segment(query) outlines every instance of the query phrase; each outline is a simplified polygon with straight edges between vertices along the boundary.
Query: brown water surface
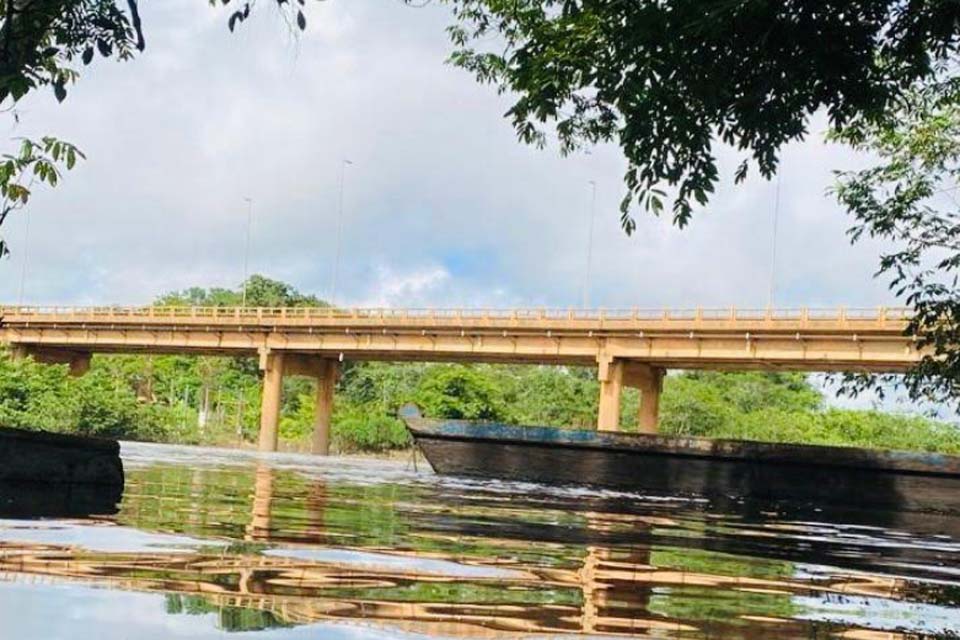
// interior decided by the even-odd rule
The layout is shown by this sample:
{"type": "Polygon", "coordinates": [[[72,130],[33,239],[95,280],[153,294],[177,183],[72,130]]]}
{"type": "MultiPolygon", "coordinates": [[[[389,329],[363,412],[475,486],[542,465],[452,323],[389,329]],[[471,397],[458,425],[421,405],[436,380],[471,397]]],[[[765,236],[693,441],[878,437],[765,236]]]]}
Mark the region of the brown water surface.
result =
{"type": "Polygon", "coordinates": [[[248,638],[294,639],[602,637],[699,638],[836,638],[878,640],[960,636],[960,517],[896,512],[819,510],[805,507],[635,494],[436,477],[421,462],[417,471],[407,462],[280,455],[264,456],[208,449],[124,444],[127,487],[117,514],[83,519],[0,519],[0,613],[2,638],[94,638],[98,639],[213,638],[243,631],[248,638]]]}

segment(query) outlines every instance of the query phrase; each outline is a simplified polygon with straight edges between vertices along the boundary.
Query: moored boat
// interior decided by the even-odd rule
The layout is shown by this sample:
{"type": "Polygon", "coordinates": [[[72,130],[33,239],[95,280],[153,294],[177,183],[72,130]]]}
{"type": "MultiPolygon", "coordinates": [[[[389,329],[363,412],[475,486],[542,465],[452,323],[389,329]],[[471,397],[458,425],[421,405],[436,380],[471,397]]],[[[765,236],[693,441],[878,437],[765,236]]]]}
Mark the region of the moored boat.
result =
{"type": "Polygon", "coordinates": [[[933,453],[870,450],[857,448],[711,439],[481,423],[450,420],[430,420],[408,414],[403,416],[415,441],[436,473],[554,484],[584,484],[650,494],[741,497],[750,499],[800,501],[804,503],[929,511],[960,514],[960,457],[933,453]]]}
{"type": "Polygon", "coordinates": [[[118,441],[72,435],[7,428],[0,428],[0,483],[39,483],[49,485],[80,485],[122,487],[125,482],[118,441]]]}

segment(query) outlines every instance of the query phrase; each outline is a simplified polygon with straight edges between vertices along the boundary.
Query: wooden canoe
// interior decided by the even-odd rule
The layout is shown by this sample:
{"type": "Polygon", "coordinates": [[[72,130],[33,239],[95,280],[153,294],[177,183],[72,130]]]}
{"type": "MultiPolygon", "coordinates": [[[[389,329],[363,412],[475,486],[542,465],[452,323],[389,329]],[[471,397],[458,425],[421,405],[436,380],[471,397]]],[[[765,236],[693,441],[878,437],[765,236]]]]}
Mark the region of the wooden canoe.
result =
{"type": "Polygon", "coordinates": [[[38,483],[55,485],[81,484],[86,485],[123,486],[124,476],[118,441],[71,435],[6,428],[0,428],[0,483],[38,483]]]}
{"type": "Polygon", "coordinates": [[[927,453],[680,437],[439,420],[402,415],[414,439],[436,473],[552,484],[585,484],[656,495],[726,496],[765,500],[787,500],[815,504],[917,510],[960,514],[960,457],[927,453]]]}

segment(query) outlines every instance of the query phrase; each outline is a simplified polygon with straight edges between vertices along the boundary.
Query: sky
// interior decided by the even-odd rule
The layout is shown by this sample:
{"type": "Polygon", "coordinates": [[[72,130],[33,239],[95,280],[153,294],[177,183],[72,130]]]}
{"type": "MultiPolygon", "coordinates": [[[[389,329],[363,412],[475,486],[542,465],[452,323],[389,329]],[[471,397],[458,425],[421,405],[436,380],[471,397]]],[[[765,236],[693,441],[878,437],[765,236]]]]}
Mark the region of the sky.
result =
{"type": "Polygon", "coordinates": [[[60,105],[48,90],[36,91],[0,121],[7,138],[51,134],[78,144],[88,158],[55,189],[37,188],[27,214],[16,214],[2,230],[14,253],[0,264],[0,301],[29,304],[146,304],[162,293],[191,286],[238,286],[244,275],[247,197],[253,202],[249,270],[289,282],[301,290],[330,299],[336,270],[336,302],[341,305],[412,307],[590,306],[611,308],[718,307],[876,306],[896,303],[882,280],[873,279],[881,247],[867,241],[851,247],[844,233],[850,221],[826,192],[836,170],[863,166],[869,160],[823,141],[824,120],[814,117],[807,140],[784,149],[780,179],[769,182],[756,176],[735,187],[731,174],[741,156],[729,149],[719,149],[723,180],[715,197],[686,230],[637,210],[638,230],[628,238],[618,224],[625,163],[614,145],[563,158],[554,143],[542,150],[521,145],[504,114],[512,100],[444,61],[452,50],[444,29],[452,22],[448,9],[433,2],[417,9],[397,1],[354,0],[307,3],[308,31],[296,36],[270,3],[262,3],[234,35],[226,27],[229,12],[200,0],[140,3],[148,49],[132,61],[95,60],[60,105]],[[336,264],[340,174],[344,170],[341,258],[336,264]],[[591,210],[595,212],[589,278],[587,264],[591,210]]]}
{"type": "MultiPolygon", "coordinates": [[[[302,290],[330,297],[336,251],[339,176],[345,158],[342,249],[336,295],[340,304],[407,306],[575,306],[584,304],[592,181],[598,186],[588,304],[607,307],[767,306],[770,289],[776,184],[758,178],[734,187],[730,171],[740,156],[722,148],[724,181],[717,196],[685,231],[638,210],[638,232],[627,238],[618,225],[624,163],[615,145],[562,159],[555,143],[540,151],[520,144],[504,113],[512,101],[444,62],[451,49],[444,30],[451,20],[447,9],[434,3],[418,9],[395,2],[360,0],[308,3],[308,31],[297,38],[268,2],[232,35],[225,26],[228,13],[200,0],[169,0],[142,4],[148,49],[132,62],[96,60],[60,105],[47,90],[36,92],[18,108],[19,125],[6,115],[0,122],[8,136],[52,134],[78,144],[89,158],[54,190],[38,189],[27,216],[19,214],[3,230],[15,253],[0,265],[0,301],[18,301],[25,258],[24,303],[143,303],[166,291],[194,285],[234,286],[242,280],[248,196],[254,203],[249,270],[288,281],[302,290]]],[[[813,122],[809,139],[786,150],[781,171],[774,295],[775,306],[879,305],[892,302],[883,282],[872,279],[879,251],[870,243],[851,248],[845,236],[848,218],[825,193],[835,169],[856,166],[863,161],[822,141],[823,122],[813,122]]]]}

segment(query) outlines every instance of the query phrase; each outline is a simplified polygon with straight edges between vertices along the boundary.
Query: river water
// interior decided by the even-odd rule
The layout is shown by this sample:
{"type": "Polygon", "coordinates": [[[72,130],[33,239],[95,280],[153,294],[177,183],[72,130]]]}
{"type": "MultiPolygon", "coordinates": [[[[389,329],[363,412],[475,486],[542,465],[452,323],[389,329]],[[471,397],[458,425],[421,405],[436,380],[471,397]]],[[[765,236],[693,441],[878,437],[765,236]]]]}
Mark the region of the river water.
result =
{"type": "Polygon", "coordinates": [[[514,638],[518,637],[783,638],[838,638],[869,640],[960,637],[960,517],[854,510],[836,511],[679,496],[658,496],[437,477],[424,462],[254,454],[210,449],[123,444],[127,484],[117,513],[83,518],[0,518],[0,639],[69,638],[117,639],[218,638],[238,632],[251,639],[514,638]]]}

